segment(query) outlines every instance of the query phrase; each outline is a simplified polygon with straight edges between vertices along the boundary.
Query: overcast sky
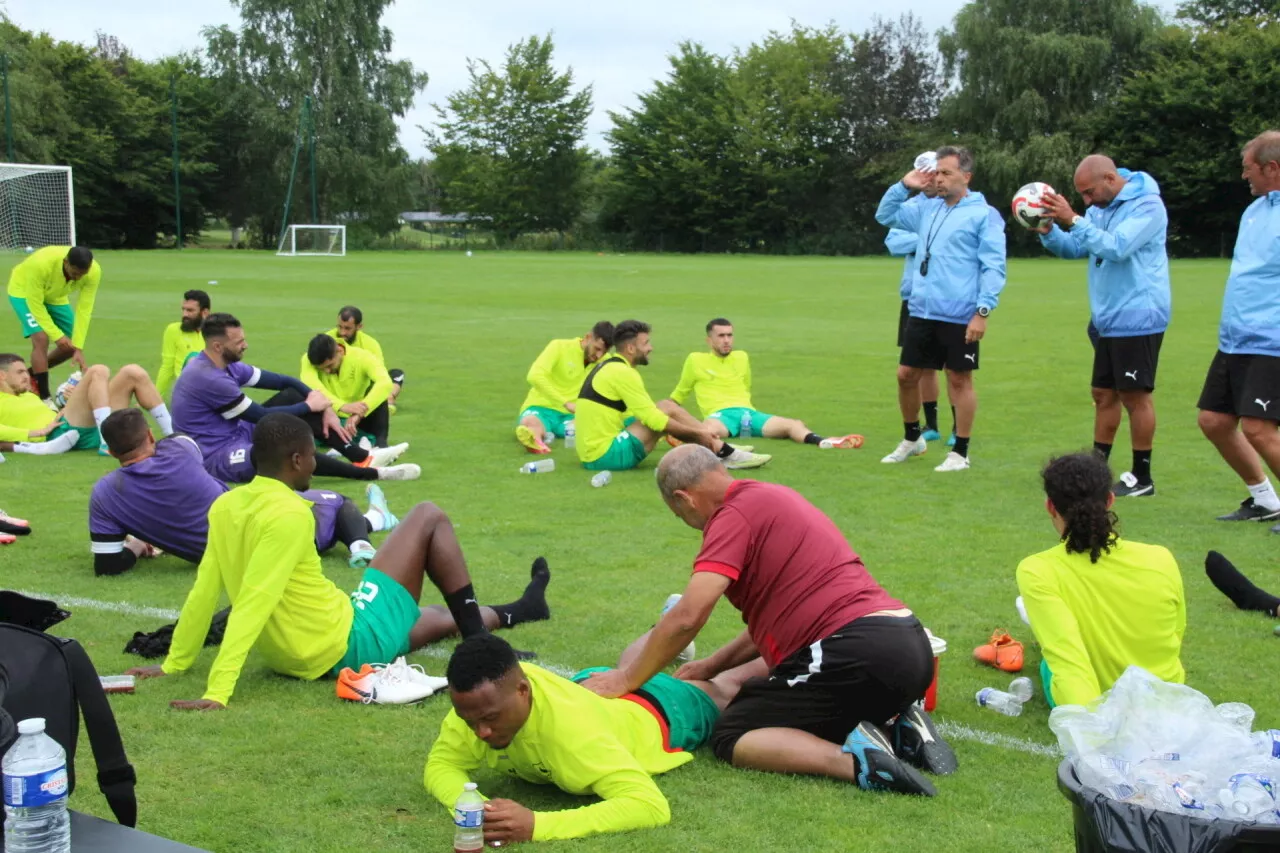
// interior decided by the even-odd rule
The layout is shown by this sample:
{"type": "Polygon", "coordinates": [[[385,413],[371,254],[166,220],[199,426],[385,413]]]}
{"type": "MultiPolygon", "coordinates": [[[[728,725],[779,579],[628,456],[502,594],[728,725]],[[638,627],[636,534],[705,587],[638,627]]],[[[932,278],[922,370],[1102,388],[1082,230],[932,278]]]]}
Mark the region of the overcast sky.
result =
{"type": "MultiPolygon", "coordinates": [[[[417,128],[435,121],[431,103],[443,103],[449,93],[467,85],[466,58],[500,61],[508,45],[531,34],[554,33],[558,67],[572,66],[577,84],[593,84],[595,111],[588,124],[588,144],[604,150],[603,133],[611,127],[607,113],[635,105],[635,96],[667,73],[666,58],[681,40],[699,41],[713,52],[725,54],[756,41],[770,30],[786,31],[793,19],[804,25],[820,26],[832,20],[846,30],[863,31],[877,12],[892,14],[913,10],[931,31],[948,25],[965,0],[904,0],[886,5],[832,0],[673,0],[619,3],[606,0],[542,3],[493,0],[481,3],[398,0],[383,20],[393,33],[395,58],[406,58],[430,75],[430,83],[401,124],[401,142],[414,157],[425,154],[424,136],[417,128]]],[[[116,36],[134,54],[146,60],[203,46],[202,26],[238,23],[238,12],[226,0],[0,0],[10,19],[24,29],[48,32],[58,39],[92,43],[98,29],[116,36]]],[[[1159,0],[1156,5],[1171,12],[1177,0],[1159,0]]]]}

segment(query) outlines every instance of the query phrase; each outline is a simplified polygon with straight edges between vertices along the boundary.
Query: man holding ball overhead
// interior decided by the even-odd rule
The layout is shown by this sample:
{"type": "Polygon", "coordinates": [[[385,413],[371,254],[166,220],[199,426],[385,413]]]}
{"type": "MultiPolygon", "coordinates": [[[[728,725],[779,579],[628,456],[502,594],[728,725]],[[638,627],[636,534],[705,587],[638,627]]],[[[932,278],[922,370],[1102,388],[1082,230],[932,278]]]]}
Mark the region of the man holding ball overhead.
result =
{"type": "Polygon", "coordinates": [[[1166,240],[1168,218],[1156,181],[1147,173],[1118,169],[1110,158],[1096,153],[1085,158],[1074,173],[1074,184],[1087,208],[1083,216],[1076,214],[1064,196],[1050,192],[1042,198],[1047,220],[1038,229],[1042,244],[1053,254],[1066,259],[1090,258],[1087,270],[1092,324],[1099,334],[1094,350],[1092,396],[1095,403],[1094,450],[1108,459],[1124,410],[1129,414],[1133,463],[1112,489],[1116,497],[1155,495],[1150,463],[1157,418],[1152,398],[1162,338],[1170,320],[1171,296],[1166,240]]]}

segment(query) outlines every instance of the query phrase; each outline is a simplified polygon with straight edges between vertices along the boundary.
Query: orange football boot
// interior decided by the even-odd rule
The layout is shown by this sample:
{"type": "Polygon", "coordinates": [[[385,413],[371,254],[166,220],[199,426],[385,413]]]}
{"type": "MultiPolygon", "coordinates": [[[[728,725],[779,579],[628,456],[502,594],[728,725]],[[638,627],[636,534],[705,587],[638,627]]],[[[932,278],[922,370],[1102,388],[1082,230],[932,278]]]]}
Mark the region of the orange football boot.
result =
{"type": "Polygon", "coordinates": [[[1004,671],[1014,673],[1019,672],[1023,669],[1024,645],[1000,628],[993,632],[989,642],[974,649],[974,657],[977,661],[1004,671]]]}

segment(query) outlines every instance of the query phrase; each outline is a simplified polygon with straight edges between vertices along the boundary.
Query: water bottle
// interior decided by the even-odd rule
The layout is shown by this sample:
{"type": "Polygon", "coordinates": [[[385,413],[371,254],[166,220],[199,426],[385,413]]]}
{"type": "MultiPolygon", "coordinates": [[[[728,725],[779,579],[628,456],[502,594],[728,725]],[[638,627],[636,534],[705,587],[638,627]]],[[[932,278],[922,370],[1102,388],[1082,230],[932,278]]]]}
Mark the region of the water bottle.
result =
{"type": "Polygon", "coordinates": [[[738,438],[746,439],[752,437],[752,419],[749,411],[744,410],[741,417],[739,428],[738,438]]]}
{"type": "Polygon", "coordinates": [[[1220,792],[1220,800],[1227,811],[1242,819],[1250,819],[1276,810],[1275,789],[1274,784],[1270,778],[1264,775],[1248,773],[1241,773],[1231,776],[1228,782],[1228,788],[1220,792]]]}
{"type": "Polygon", "coordinates": [[[555,469],[555,463],[553,459],[543,459],[527,463],[519,468],[519,472],[527,474],[533,474],[550,472],[555,469]]]}
{"type": "Polygon", "coordinates": [[[661,612],[663,616],[682,599],[682,593],[674,593],[669,595],[665,602],[661,612]]]}
{"type": "Polygon", "coordinates": [[[65,750],[45,733],[45,719],[31,718],[19,722],[17,728],[20,735],[3,758],[3,787],[6,816],[4,850],[8,853],[69,853],[71,847],[69,821],[67,809],[68,781],[65,750]]]}
{"type": "Polygon", "coordinates": [[[1034,692],[1034,685],[1030,678],[1024,676],[1014,679],[1010,684],[1009,689],[1009,693],[1016,697],[1020,703],[1025,703],[1033,698],[1034,692]]]}
{"type": "Polygon", "coordinates": [[[556,437],[553,432],[547,432],[543,434],[542,439],[543,443],[549,447],[553,444],[556,437]]]}
{"type": "Polygon", "coordinates": [[[989,708],[1001,714],[1012,717],[1019,716],[1022,711],[1022,704],[1016,696],[993,688],[984,688],[976,694],[976,700],[979,706],[989,708]]]}
{"type": "Polygon", "coordinates": [[[568,419],[564,426],[565,437],[564,444],[565,448],[571,449],[576,447],[576,427],[574,419],[568,419]]]}
{"type": "Polygon", "coordinates": [[[78,385],[82,378],[81,372],[77,370],[70,375],[56,390],[54,398],[55,403],[59,410],[66,406],[68,400],[74,390],[78,385]]]}
{"type": "Polygon", "coordinates": [[[476,789],[476,784],[469,782],[464,785],[464,789],[455,803],[454,812],[455,833],[454,844],[454,853],[478,853],[484,849],[483,830],[483,799],[476,789]]]}
{"type": "Polygon", "coordinates": [[[612,479],[612,473],[608,470],[604,470],[594,475],[591,479],[591,485],[596,488],[600,488],[609,484],[612,479]]]}
{"type": "Polygon", "coordinates": [[[1251,736],[1259,754],[1266,757],[1280,759],[1280,730],[1272,729],[1267,731],[1255,732],[1251,736]]]}

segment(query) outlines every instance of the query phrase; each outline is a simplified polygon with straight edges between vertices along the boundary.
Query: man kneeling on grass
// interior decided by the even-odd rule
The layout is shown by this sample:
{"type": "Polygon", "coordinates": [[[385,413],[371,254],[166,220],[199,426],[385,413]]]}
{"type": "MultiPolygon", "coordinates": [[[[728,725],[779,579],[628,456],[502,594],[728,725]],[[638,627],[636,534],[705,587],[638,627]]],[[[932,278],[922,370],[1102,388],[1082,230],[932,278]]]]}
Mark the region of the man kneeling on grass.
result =
{"type": "Polygon", "coordinates": [[[173,635],[170,652],[164,664],[129,670],[137,678],[183,673],[195,663],[224,589],[232,607],[223,642],[211,669],[203,699],[170,702],[178,710],[225,709],[250,649],[256,648],[271,670],[308,681],[349,668],[358,673],[364,664],[384,663],[457,631],[466,637],[549,617],[544,591],[551,576],[543,559],[535,560],[532,580],[521,600],[498,608],[479,607],[458,541],[446,513],[430,503],[419,503],[383,543],[357,590],[348,596],[324,575],[315,546],[315,518],[308,503],[298,493],[308,489],[315,466],[315,443],[310,426],[296,416],[278,413],[264,416],[254,429],[252,451],[257,473],[253,481],[215,500],[209,512],[208,544],[173,635]],[[449,610],[436,606],[419,609],[424,573],[441,592],[449,610]]]}
{"type": "MultiPolygon", "coordinates": [[[[428,791],[450,810],[475,771],[487,767],[534,784],[551,784],[571,794],[598,796],[603,802],[560,811],[534,812],[511,800],[489,799],[484,811],[484,840],[491,844],[562,839],[664,825],[670,821],[669,804],[651,777],[692,761],[692,751],[708,741],[717,718],[749,673],[728,671],[709,681],[682,681],[660,672],[631,692],[616,698],[603,698],[575,684],[603,668],[586,669],[568,680],[534,665],[518,662],[512,648],[500,638],[485,634],[464,640],[455,650],[446,672],[453,708],[446,717],[428,756],[424,779],[428,791]]],[[[624,652],[619,665],[626,665],[640,652],[647,634],[624,652]]]]}

